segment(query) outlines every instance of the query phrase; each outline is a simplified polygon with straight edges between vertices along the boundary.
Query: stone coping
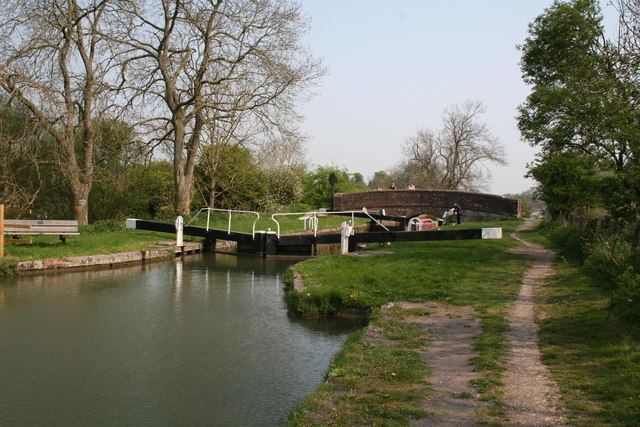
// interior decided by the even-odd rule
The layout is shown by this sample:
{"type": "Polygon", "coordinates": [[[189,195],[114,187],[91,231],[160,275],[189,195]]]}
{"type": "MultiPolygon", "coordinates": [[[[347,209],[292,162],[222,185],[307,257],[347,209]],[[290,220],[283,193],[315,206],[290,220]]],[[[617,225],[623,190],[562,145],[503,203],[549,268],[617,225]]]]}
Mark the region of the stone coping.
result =
{"type": "Polygon", "coordinates": [[[89,255],[47,259],[22,261],[18,263],[17,267],[18,273],[34,273],[45,272],[54,270],[96,267],[112,267],[118,265],[133,263],[144,263],[148,261],[165,259],[174,257],[178,254],[187,254],[202,251],[203,245],[199,242],[186,242],[184,247],[180,248],[173,245],[157,244],[165,248],[140,251],[89,255]]]}

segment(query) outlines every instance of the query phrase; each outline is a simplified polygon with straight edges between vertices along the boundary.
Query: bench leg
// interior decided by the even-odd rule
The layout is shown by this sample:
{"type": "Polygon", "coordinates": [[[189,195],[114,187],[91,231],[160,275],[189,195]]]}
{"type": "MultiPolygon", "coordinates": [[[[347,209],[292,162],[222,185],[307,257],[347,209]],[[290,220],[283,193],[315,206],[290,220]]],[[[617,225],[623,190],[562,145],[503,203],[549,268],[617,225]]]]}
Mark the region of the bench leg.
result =
{"type": "Polygon", "coordinates": [[[66,244],[66,236],[60,235],[59,238],[63,244],[66,244]]]}

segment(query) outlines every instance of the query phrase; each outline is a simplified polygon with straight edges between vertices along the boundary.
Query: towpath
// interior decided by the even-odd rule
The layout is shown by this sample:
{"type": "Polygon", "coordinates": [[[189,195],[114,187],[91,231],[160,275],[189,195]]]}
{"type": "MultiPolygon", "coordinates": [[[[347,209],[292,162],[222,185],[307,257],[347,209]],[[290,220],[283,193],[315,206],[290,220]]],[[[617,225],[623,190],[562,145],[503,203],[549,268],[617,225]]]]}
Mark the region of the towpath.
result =
{"type": "MultiPolygon", "coordinates": [[[[553,274],[553,264],[555,253],[540,246],[527,241],[518,235],[512,235],[525,246],[512,251],[529,257],[534,262],[525,275],[515,305],[508,315],[508,356],[505,377],[505,395],[506,413],[510,424],[527,425],[564,425],[566,421],[557,385],[550,377],[548,370],[541,360],[541,355],[538,345],[538,326],[535,320],[534,304],[534,294],[535,288],[542,285],[544,279],[553,274]]],[[[535,227],[538,222],[534,220],[528,220],[517,230],[526,230],[535,227]]]]}

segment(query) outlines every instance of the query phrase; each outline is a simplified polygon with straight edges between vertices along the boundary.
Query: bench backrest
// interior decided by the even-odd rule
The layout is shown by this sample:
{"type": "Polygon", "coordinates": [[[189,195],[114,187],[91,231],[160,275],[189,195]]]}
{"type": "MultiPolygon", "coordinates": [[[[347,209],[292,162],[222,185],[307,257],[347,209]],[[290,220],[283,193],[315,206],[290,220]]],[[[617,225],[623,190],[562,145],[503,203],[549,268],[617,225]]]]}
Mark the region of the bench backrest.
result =
{"type": "Polygon", "coordinates": [[[4,234],[27,235],[47,234],[58,235],[78,234],[78,220],[4,220],[4,234]]]}

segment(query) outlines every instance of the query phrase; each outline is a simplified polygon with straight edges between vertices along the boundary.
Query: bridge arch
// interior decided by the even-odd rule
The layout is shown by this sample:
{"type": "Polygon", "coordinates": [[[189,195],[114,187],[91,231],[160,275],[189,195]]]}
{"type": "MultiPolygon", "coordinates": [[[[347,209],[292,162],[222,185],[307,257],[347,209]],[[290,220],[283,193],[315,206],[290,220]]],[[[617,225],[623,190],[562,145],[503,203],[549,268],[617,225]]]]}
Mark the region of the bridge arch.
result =
{"type": "Polygon", "coordinates": [[[421,214],[426,214],[442,218],[444,211],[450,209],[456,202],[461,208],[463,220],[488,220],[514,218],[521,216],[522,210],[519,200],[496,195],[461,191],[439,190],[403,190],[377,190],[349,193],[338,193],[334,195],[334,210],[353,210],[365,207],[371,211],[380,211],[384,209],[386,213],[392,215],[413,216],[421,214]]]}

